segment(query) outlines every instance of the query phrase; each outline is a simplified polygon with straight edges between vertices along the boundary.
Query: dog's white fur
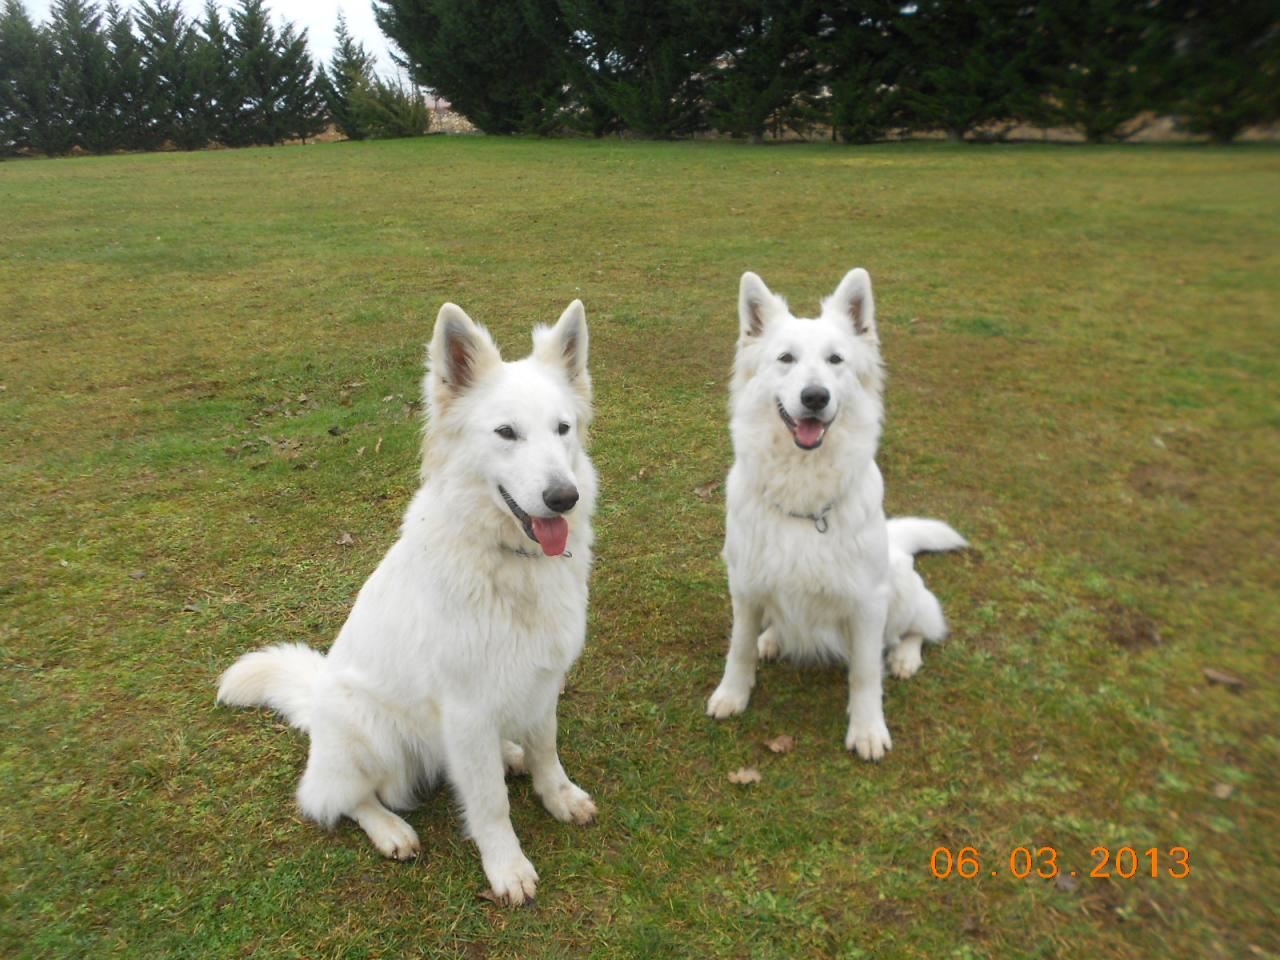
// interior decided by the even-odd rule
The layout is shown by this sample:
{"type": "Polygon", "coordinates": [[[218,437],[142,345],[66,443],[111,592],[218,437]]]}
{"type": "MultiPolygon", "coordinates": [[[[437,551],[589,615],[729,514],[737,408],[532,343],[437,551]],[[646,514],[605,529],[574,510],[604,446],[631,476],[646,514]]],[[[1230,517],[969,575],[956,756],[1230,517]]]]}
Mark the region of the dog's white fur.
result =
{"type": "Polygon", "coordinates": [[[592,799],[565,775],[556,748],[556,705],[564,676],[584,645],[596,476],[583,446],[591,413],[585,312],[575,300],[552,328],[536,328],[530,357],[505,364],[489,335],[453,303],[440,308],[423,385],[429,416],[424,445],[423,483],[406,512],[399,539],[364,586],[327,657],[302,645],[275,645],[243,657],[222,675],[217,700],[233,705],[268,705],[310,736],[310,755],[296,796],[304,815],[329,827],[344,815],[358,822],[384,856],[402,859],[416,856],[420,844],[412,827],[393,811],[412,807],[423,789],[443,777],[453,785],[494,894],[515,905],[534,897],[537,874],[521,848],[511,824],[503,767],[526,767],[546,809],[559,820],[587,824],[597,814],[592,799]],[[567,553],[544,556],[503,499],[499,485],[532,517],[554,517],[542,494],[574,485],[580,497],[568,515],[567,553]],[[515,440],[495,432],[510,426],[515,440]]]}
{"type": "Polygon", "coordinates": [[[867,759],[880,759],[892,745],[882,707],[882,659],[886,650],[894,675],[911,676],[919,667],[922,640],[941,640],[947,631],[940,606],[914,569],[912,556],[916,551],[956,549],[966,542],[941,521],[902,518],[885,522],[882,478],[874,460],[881,428],[883,379],[871,281],[865,269],[854,269],[845,276],[816,319],[797,318],[754,272],[742,275],[739,297],[740,332],[730,392],[731,431],[736,456],[726,483],[726,559],[733,610],[733,626],[723,679],[707,704],[707,713],[720,720],[745,710],[754,684],[758,657],[784,655],[797,659],[837,659],[849,665],[849,723],[844,746],[867,759]],[[801,400],[805,389],[826,391],[827,401],[817,412],[801,400]]]}

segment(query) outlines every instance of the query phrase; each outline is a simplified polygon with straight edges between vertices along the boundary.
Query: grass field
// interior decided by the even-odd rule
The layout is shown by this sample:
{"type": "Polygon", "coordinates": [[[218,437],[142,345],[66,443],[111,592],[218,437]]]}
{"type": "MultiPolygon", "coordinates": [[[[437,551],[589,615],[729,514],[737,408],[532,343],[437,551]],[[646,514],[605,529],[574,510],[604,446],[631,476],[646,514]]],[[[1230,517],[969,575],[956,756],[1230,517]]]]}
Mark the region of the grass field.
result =
{"type": "Polygon", "coordinates": [[[1280,151],[1270,147],[802,146],[756,149],[721,143],[641,144],[430,138],[412,141],[0,164],[3,466],[0,655],[0,954],[7,956],[193,956],[1264,957],[1280,955],[1280,744],[1277,477],[1280,461],[1280,151]],[[438,303],[452,298],[491,328],[510,356],[526,353],[530,323],[551,320],[576,295],[588,305],[598,412],[592,448],[603,483],[589,640],[560,706],[565,766],[601,805],[600,823],[582,830],[551,821],[524,780],[511,783],[515,827],[543,879],[535,907],[508,912],[477,898],[485,880],[447,793],[430,797],[410,818],[425,843],[418,863],[387,864],[350,822],[330,834],[298,818],[291,799],[306,743],[271,715],[214,707],[215,677],[236,655],[268,640],[331,642],[357,589],[390,543],[415,482],[420,361],[438,303]],[[724,413],[738,274],[750,267],[805,313],[855,264],[872,271],[890,380],[882,457],[890,511],[943,516],[974,541],[968,553],[922,561],[954,628],[914,680],[886,687],[894,750],[880,766],[846,756],[841,672],[767,666],[745,717],[716,725],[701,713],[720,672],[730,613],[719,551],[729,446],[724,413]],[[1161,850],[1161,877],[1089,878],[1097,846],[1161,850]],[[1011,851],[1050,845],[1076,881],[1010,877],[1011,851]],[[934,879],[929,856],[939,846],[980,852],[978,877],[934,879]],[[1165,875],[1171,847],[1190,852],[1186,879],[1165,875]],[[1206,681],[1206,666],[1244,680],[1239,691],[1206,681]],[[796,751],[774,757],[762,741],[786,732],[796,751]],[[756,765],[763,782],[739,787],[727,772],[756,765]]]}

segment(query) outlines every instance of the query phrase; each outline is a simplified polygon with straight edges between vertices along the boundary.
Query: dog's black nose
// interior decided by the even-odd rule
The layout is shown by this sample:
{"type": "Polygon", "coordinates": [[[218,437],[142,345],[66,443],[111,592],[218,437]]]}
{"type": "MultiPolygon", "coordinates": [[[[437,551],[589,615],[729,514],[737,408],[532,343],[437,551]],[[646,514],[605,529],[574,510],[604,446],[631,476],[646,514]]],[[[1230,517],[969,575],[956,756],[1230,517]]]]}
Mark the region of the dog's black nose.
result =
{"type": "Polygon", "coordinates": [[[574,508],[579,498],[579,494],[576,488],[570,484],[557,484],[545,490],[543,494],[543,500],[547,507],[557,513],[562,513],[574,508]]]}
{"type": "Polygon", "coordinates": [[[802,390],[800,397],[802,404],[808,409],[815,412],[823,409],[829,404],[830,394],[828,390],[822,387],[814,386],[808,386],[802,390]]]}

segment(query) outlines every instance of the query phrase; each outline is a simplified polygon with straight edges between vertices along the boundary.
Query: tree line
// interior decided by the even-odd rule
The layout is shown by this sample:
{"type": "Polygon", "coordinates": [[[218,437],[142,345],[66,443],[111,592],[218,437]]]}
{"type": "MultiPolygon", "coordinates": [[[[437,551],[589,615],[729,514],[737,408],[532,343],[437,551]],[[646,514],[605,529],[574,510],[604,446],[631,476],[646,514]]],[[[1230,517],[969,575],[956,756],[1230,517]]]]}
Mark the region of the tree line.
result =
{"type": "Polygon", "coordinates": [[[34,24],[20,0],[5,0],[0,11],[0,154],[38,153],[60,155],[78,149],[94,153],[162,148],[197,149],[216,143],[228,146],[267,145],[314,136],[332,122],[350,138],[409,135],[426,132],[430,114],[418,89],[384,80],[374,73],[372,57],[351,38],[340,16],[337,28],[338,47],[329,67],[313,63],[305,33],[287,22],[276,26],[262,0],[241,0],[225,14],[210,0],[199,18],[188,20],[177,0],[143,0],[130,12],[112,2],[102,9],[90,0],[56,0],[47,23],[34,24]]]}
{"type": "Polygon", "coordinates": [[[1227,142],[1246,128],[1280,118],[1280,14],[1275,0],[713,0],[374,0],[378,23],[401,50],[414,80],[440,94],[485,133],[617,133],[661,138],[686,136],[709,130],[759,140],[772,131],[827,129],[844,141],[866,142],[903,132],[941,130],[954,139],[975,135],[999,137],[1018,124],[1075,128],[1091,142],[1124,139],[1142,116],[1169,115],[1185,130],[1227,142]]]}

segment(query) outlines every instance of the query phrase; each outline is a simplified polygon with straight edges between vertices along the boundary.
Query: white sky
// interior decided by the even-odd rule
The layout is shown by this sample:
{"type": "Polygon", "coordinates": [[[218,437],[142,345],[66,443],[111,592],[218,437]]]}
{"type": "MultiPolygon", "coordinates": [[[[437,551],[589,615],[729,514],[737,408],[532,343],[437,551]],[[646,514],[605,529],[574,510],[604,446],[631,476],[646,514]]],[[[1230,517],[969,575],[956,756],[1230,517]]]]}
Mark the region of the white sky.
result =
{"type": "MultiPolygon", "coordinates": [[[[337,15],[340,9],[347,18],[349,33],[377,58],[377,70],[389,76],[395,69],[389,54],[390,43],[377,27],[370,0],[265,0],[275,25],[287,20],[300,30],[306,28],[308,37],[308,46],[314,61],[327,65],[332,55],[337,15]]],[[[37,22],[47,22],[52,0],[23,0],[30,16],[37,22]]],[[[204,0],[181,0],[181,5],[189,18],[198,18],[203,12],[204,0]]],[[[132,0],[118,0],[121,6],[133,8],[132,0]]],[[[224,0],[217,4],[225,10],[229,4],[224,0]]],[[[99,7],[105,7],[105,0],[99,0],[99,7]]]]}

